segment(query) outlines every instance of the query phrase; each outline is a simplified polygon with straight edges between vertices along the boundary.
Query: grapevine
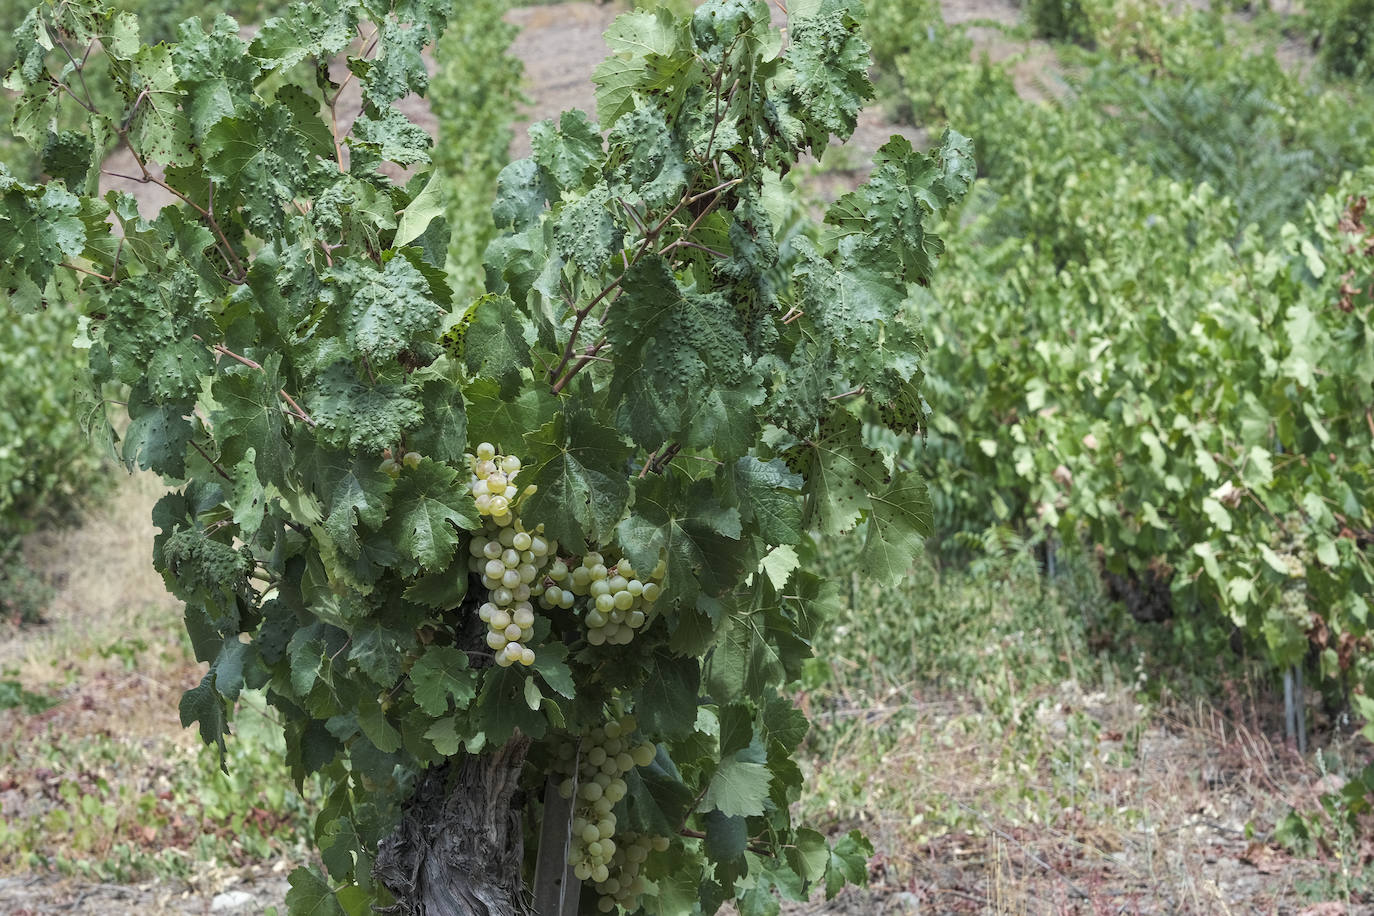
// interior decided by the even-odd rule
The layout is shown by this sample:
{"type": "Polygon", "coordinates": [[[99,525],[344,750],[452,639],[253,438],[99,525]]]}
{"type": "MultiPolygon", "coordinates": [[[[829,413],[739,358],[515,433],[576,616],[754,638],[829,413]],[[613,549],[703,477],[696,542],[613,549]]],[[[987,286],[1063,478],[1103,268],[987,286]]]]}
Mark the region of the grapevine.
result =
{"type": "MultiPolygon", "coordinates": [[[[448,278],[471,278],[475,253],[453,262],[431,140],[395,104],[429,87],[422,50],[439,38],[449,6],[441,1],[302,0],[247,39],[230,18],[184,23],[175,42],[144,46],[134,18],[97,0],[43,4],[22,21],[7,87],[18,94],[16,135],[61,154],[42,185],[0,176],[0,243],[0,294],[21,311],[80,302],[93,386],[122,386],[119,453],[128,466],[156,471],[173,488],[156,506],[155,564],[178,599],[204,677],[182,697],[181,719],[222,751],[241,692],[260,689],[281,718],[291,779],[319,781],[325,798],[315,828],[323,869],[296,868],[286,903],[293,914],[480,912],[524,916],[540,856],[585,877],[583,908],[681,916],[736,901],[743,912],[773,912],[776,892],[800,898],[865,880],[869,843],[856,831],[830,838],[792,819],[803,776],[793,760],[808,726],[789,698],[835,586],[813,573],[818,544],[855,534],[857,571],[882,583],[902,578],[932,527],[925,483],[862,430],[874,409],[899,437],[919,425],[924,344],[909,316],[914,291],[930,283],[943,247],[930,226],[964,197],[974,176],[971,143],[950,130],[928,154],[895,137],[877,152],[870,181],[836,201],[816,227],[785,177],[800,160],[851,134],[871,89],[858,0],[794,3],[785,41],[758,0],[709,0],[683,19],[661,10],[622,15],[606,34],[611,55],[596,69],[597,117],[575,111],[530,128],[531,157],[507,165],[497,179],[483,295],[471,302],[448,278]],[[114,140],[177,202],[144,219],[127,195],[97,196],[98,150],[114,140]],[[120,101],[107,111],[83,95],[83,66],[106,67],[120,101]],[[84,120],[85,142],[49,140],[58,109],[84,120]],[[569,817],[550,815],[562,780],[574,781],[569,817]],[[356,87],[362,113],[346,127],[339,101],[356,87]]],[[[533,886],[541,909],[554,882],[533,886]]]]}

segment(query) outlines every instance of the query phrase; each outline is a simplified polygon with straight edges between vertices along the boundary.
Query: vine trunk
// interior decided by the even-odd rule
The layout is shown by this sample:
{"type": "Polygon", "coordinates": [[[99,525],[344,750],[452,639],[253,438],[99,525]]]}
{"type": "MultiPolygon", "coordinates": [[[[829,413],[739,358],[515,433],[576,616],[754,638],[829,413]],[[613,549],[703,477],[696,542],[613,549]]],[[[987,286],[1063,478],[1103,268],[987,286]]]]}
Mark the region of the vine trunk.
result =
{"type": "Polygon", "coordinates": [[[397,899],[396,913],[406,916],[532,916],[521,878],[523,843],[518,781],[530,741],[518,734],[502,747],[485,755],[468,755],[427,771],[407,805],[400,825],[381,843],[374,873],[397,899]]]}

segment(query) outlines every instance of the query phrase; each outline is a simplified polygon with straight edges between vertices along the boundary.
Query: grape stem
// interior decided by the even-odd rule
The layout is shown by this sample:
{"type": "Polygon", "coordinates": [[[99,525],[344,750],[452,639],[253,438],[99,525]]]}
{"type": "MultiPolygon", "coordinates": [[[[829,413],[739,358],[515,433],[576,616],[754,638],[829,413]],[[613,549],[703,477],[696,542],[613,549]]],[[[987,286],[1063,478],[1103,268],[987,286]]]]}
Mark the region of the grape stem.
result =
{"type": "Polygon", "coordinates": [[[218,462],[211,458],[201,445],[192,440],[189,442],[195,450],[206,460],[217,473],[225,479],[233,483],[234,479],[218,462]]]}
{"type": "MultiPolygon", "coordinates": [[[[750,842],[746,848],[756,854],[776,858],[776,852],[768,847],[756,842],[750,842]]],[[[699,839],[706,839],[706,834],[703,832],[684,827],[679,830],[679,835],[690,838],[699,839]]]]}
{"type": "Polygon", "coordinates": [[[66,268],[70,270],[92,276],[106,282],[112,282],[114,278],[67,262],[63,262],[59,266],[66,268]]]}
{"type": "Polygon", "coordinates": [[[674,442],[663,449],[656,457],[651,455],[647,465],[648,469],[660,475],[664,472],[668,463],[680,452],[682,447],[680,443],[674,442]]]}
{"type": "Polygon", "coordinates": [[[561,392],[575,375],[585,366],[598,359],[597,353],[609,343],[603,337],[598,343],[584,348],[583,352],[565,374],[552,386],[552,393],[557,394],[561,392]]]}

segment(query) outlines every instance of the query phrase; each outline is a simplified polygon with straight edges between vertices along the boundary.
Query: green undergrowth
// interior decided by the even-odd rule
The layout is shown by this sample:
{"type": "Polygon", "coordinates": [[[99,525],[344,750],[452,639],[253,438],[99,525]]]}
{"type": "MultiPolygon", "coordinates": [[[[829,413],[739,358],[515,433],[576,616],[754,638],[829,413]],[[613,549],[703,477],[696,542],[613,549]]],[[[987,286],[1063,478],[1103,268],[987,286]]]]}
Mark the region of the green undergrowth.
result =
{"type": "Polygon", "coordinates": [[[874,15],[918,27],[880,30],[875,56],[890,111],[931,128],[954,122],[975,138],[981,175],[935,286],[916,303],[932,348],[926,365],[931,431],[909,457],[931,483],[938,535],[947,542],[1002,527],[1102,548],[1106,567],[1140,592],[1161,586],[1183,643],[1210,659],[1239,626],[1250,652],[1269,655],[1275,670],[1303,662],[1310,642],[1319,651],[1311,673],[1333,699],[1369,675],[1365,615],[1374,570],[1357,544],[1369,522],[1358,495],[1369,472],[1365,413],[1374,366],[1369,359],[1369,229],[1363,220],[1374,104],[1359,84],[1310,76],[1281,64],[1271,49],[1282,34],[1274,24],[1147,2],[1091,6],[1098,19],[1092,48],[1055,44],[1060,93],[1044,101],[1023,99],[1014,78],[1018,58],[995,64],[970,57],[971,39],[925,0],[885,0],[874,15]],[[943,76],[935,91],[923,76],[933,68],[943,76]]]}
{"type": "Polygon", "coordinates": [[[50,872],[91,881],[125,883],[153,879],[208,880],[249,867],[302,862],[308,858],[309,814],[320,802],[312,781],[299,794],[285,778],[284,745],[279,724],[258,691],[245,691],[239,700],[234,739],[227,748],[226,770],[220,770],[218,755],[180,726],[175,709],[176,693],[197,676],[177,612],[165,604],[138,611],[118,611],[50,635],[19,636],[29,648],[22,663],[0,672],[0,856],[0,873],[50,872]]]}
{"type": "Polygon", "coordinates": [[[104,733],[70,737],[48,730],[0,750],[0,781],[15,784],[17,799],[0,826],[0,871],[49,871],[96,881],[130,882],[153,878],[188,879],[213,868],[232,869],[281,859],[304,860],[310,802],[281,780],[283,750],[279,727],[261,714],[261,699],[245,695],[237,738],[228,757],[229,773],[220,772],[216,756],[182,740],[178,732],[138,740],[104,733]]]}
{"type": "MultiPolygon", "coordinates": [[[[1100,596],[1087,565],[1074,561],[1054,580],[1043,580],[1030,553],[1022,551],[988,561],[979,570],[941,569],[923,558],[908,581],[886,592],[853,586],[844,597],[836,625],[819,637],[817,657],[809,665],[804,685],[815,725],[807,741],[815,788],[802,802],[840,823],[876,818],[887,822],[912,849],[952,831],[980,833],[988,816],[1004,824],[1047,824],[1068,806],[1093,806],[1094,796],[1083,783],[1086,759],[1096,759],[1103,717],[1082,708],[1064,712],[1090,694],[1135,696],[1148,676],[1138,651],[1133,659],[1127,635],[1109,650],[1086,650],[1092,632],[1114,620],[1114,609],[1100,596]]],[[[1132,726],[1146,728],[1153,707],[1147,703],[1132,710],[1132,726]]]]}
{"type": "MultiPolygon", "coordinates": [[[[1036,554],[1018,543],[964,566],[921,557],[907,582],[890,589],[844,587],[834,624],[817,636],[817,657],[808,663],[801,691],[814,724],[804,747],[809,791],[800,802],[805,816],[840,827],[863,824],[903,880],[912,862],[930,855],[942,838],[1020,834],[1050,846],[1062,835],[1110,848],[1120,838],[1172,827],[1192,816],[1184,800],[1170,797],[1151,771],[1167,770],[1145,746],[1168,744],[1177,712],[1200,707],[1231,717],[1223,699],[1262,680],[1257,662],[1230,652],[1211,658],[1205,670],[1161,626],[1139,624],[1105,595],[1091,556],[1060,554],[1055,576],[1043,576],[1036,554]]],[[[1244,828],[1267,837],[1280,813],[1256,808],[1244,828]]],[[[1224,752],[1204,741],[1205,754],[1224,752]]],[[[842,571],[844,557],[830,559],[842,571]]]]}

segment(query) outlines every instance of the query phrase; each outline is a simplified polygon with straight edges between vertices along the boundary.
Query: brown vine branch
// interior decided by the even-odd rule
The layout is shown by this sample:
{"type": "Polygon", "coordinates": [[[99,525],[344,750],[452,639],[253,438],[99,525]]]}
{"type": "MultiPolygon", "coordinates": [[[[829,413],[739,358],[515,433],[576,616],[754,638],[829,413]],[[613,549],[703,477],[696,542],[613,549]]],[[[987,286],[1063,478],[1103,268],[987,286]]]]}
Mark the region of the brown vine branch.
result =
{"type": "Polygon", "coordinates": [[[59,266],[78,272],[92,276],[107,282],[113,282],[113,277],[66,262],[62,262],[59,266]]]}
{"type": "Polygon", "coordinates": [[[598,359],[597,353],[607,345],[607,340],[603,338],[595,344],[588,346],[567,371],[552,387],[552,394],[559,394],[577,373],[587,365],[598,359]]]}
{"type": "Polygon", "coordinates": [[[184,194],[149,172],[144,162],[128,143],[125,135],[126,144],[143,173],[142,177],[123,174],[106,169],[101,169],[101,173],[115,178],[142,183],[151,183],[163,189],[188,205],[205,219],[218,238],[216,247],[232,268],[238,275],[225,278],[234,285],[242,285],[246,280],[246,270],[234,250],[223,230],[211,212],[197,204],[184,194]]]}
{"type": "MultiPolygon", "coordinates": [[[[756,842],[751,842],[747,846],[748,850],[756,854],[766,856],[772,858],[776,858],[776,853],[768,847],[756,842]]],[[[699,839],[706,839],[706,833],[683,827],[678,831],[679,835],[690,838],[699,839]]]]}
{"type": "Polygon", "coordinates": [[[81,63],[77,62],[63,41],[58,40],[57,44],[68,58],[82,85],[87,104],[85,106],[89,112],[96,113],[91,93],[84,77],[83,68],[94,42],[89,43],[81,63]]]}
{"type": "Polygon", "coordinates": [[[49,80],[55,85],[66,92],[75,102],[90,113],[96,115],[100,114],[91,104],[77,96],[70,86],[55,77],[49,75],[49,80]]]}
{"type": "Polygon", "coordinates": [[[233,477],[197,443],[191,439],[191,445],[211,466],[216,472],[226,480],[233,481],[233,477]]]}
{"type": "Polygon", "coordinates": [[[305,412],[291,395],[282,388],[278,394],[286,400],[293,410],[292,415],[298,419],[313,427],[316,426],[316,422],[305,412]]]}
{"type": "MultiPolygon", "coordinates": [[[[557,365],[549,374],[549,381],[554,381],[564,370],[575,353],[577,339],[584,321],[598,303],[613,291],[619,288],[624,277],[623,273],[604,288],[586,306],[576,311],[576,320],[570,332],[568,341],[561,359],[557,365]]],[[[555,393],[561,388],[555,387],[555,393]]]]}
{"type": "Polygon", "coordinates": [[[682,447],[680,443],[674,442],[668,445],[664,450],[655,457],[651,456],[650,460],[648,464],[650,470],[655,473],[661,475],[670,461],[681,451],[682,447]]]}
{"type": "Polygon", "coordinates": [[[659,253],[661,255],[666,255],[675,249],[680,248],[687,248],[699,250],[720,259],[728,257],[725,253],[717,251],[701,244],[689,241],[685,238],[679,238],[662,249],[659,253]]]}
{"type": "Polygon", "coordinates": [[[644,479],[658,452],[651,452],[646,458],[641,467],[641,469],[637,476],[637,479],[644,479]]]}
{"type": "Polygon", "coordinates": [[[840,400],[851,397],[863,394],[865,391],[865,386],[861,385],[848,391],[844,392],[828,397],[827,400],[832,401],[840,400]]]}
{"type": "Polygon", "coordinates": [[[256,370],[263,371],[263,367],[255,361],[249,358],[245,357],[230,350],[222,344],[214,344],[212,348],[214,351],[230,357],[235,360],[248,367],[256,370]]]}

